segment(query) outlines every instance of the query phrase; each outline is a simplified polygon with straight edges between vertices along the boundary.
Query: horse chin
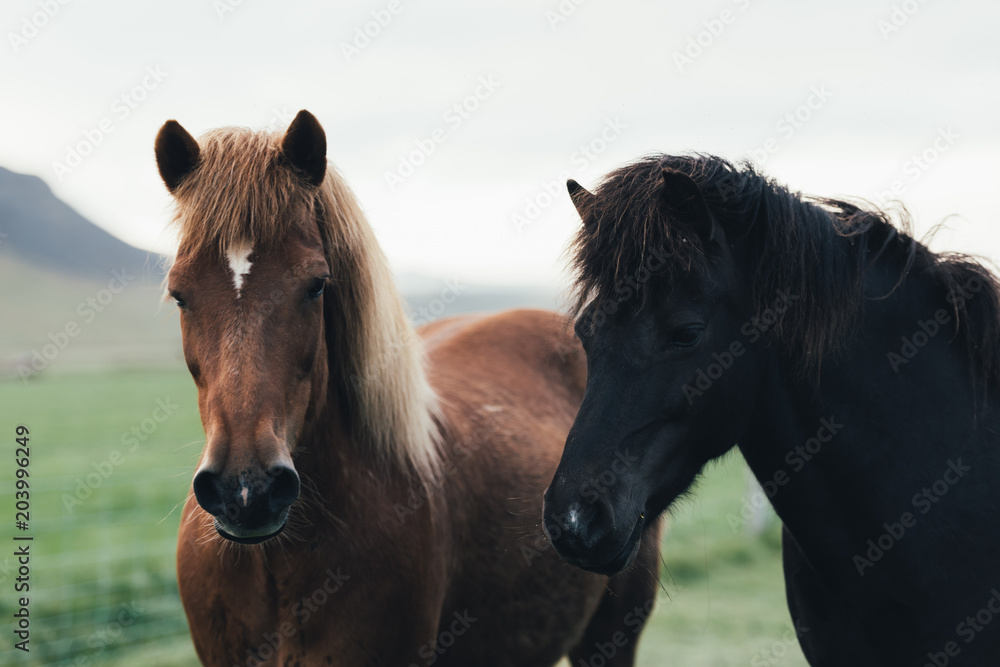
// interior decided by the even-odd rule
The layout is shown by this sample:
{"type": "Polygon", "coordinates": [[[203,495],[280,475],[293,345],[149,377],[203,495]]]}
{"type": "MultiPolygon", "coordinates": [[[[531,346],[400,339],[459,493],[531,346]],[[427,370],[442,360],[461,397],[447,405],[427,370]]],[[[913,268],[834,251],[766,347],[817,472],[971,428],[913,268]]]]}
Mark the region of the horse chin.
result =
{"type": "Polygon", "coordinates": [[[268,534],[256,535],[246,535],[238,536],[231,533],[224,529],[216,518],[214,522],[214,526],[218,534],[226,540],[245,545],[254,545],[263,543],[277,536],[282,533],[286,525],[286,517],[282,517],[281,525],[276,530],[268,534]]]}

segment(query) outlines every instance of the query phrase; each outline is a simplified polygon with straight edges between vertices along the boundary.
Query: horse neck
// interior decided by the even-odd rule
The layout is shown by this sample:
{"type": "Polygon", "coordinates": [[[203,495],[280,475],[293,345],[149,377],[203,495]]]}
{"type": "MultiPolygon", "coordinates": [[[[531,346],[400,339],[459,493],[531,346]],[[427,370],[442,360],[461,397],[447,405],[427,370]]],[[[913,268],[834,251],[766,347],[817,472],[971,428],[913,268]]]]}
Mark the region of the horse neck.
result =
{"type": "Polygon", "coordinates": [[[353,438],[348,422],[343,418],[337,395],[331,390],[327,391],[324,403],[316,413],[305,423],[293,458],[302,483],[302,497],[294,511],[303,514],[311,530],[323,526],[330,527],[333,523],[348,522],[361,511],[360,507],[376,500],[367,497],[363,485],[359,485],[359,480],[385,478],[386,470],[353,438]]]}
{"type": "Polygon", "coordinates": [[[378,507],[384,505],[384,514],[390,514],[392,504],[401,500],[417,482],[398,462],[387,458],[370,443],[359,438],[350,405],[343,395],[344,391],[352,391],[351,385],[340,376],[334,358],[330,354],[325,364],[317,364],[312,401],[296,448],[295,465],[303,480],[304,493],[302,510],[309,514],[309,521],[314,524],[328,521],[331,513],[344,522],[377,511],[378,507]]]}
{"type": "Polygon", "coordinates": [[[998,426],[996,412],[977,400],[967,354],[959,336],[954,336],[954,315],[943,288],[926,275],[915,271],[888,297],[900,274],[880,261],[866,276],[866,301],[856,331],[840,349],[826,356],[820,369],[804,376],[779,354],[780,345],[769,346],[759,407],[740,447],[779,515],[805,550],[850,567],[852,555],[869,538],[882,532],[882,524],[909,508],[909,498],[942,474],[970,443],[984,439],[984,433],[998,426]]]}

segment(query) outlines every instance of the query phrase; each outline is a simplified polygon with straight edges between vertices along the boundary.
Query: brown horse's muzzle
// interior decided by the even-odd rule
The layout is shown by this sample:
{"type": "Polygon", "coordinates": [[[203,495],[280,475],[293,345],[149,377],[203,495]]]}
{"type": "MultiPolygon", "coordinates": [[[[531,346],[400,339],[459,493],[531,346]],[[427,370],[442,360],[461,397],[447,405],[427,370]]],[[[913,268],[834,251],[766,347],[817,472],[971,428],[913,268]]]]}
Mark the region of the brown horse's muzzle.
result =
{"type": "Polygon", "coordinates": [[[281,533],[287,519],[289,507],[298,499],[300,485],[298,475],[293,467],[283,464],[276,464],[265,470],[258,468],[218,472],[209,467],[203,467],[196,475],[193,482],[195,496],[200,506],[215,518],[215,528],[222,537],[242,544],[256,544],[267,540],[281,533]]]}

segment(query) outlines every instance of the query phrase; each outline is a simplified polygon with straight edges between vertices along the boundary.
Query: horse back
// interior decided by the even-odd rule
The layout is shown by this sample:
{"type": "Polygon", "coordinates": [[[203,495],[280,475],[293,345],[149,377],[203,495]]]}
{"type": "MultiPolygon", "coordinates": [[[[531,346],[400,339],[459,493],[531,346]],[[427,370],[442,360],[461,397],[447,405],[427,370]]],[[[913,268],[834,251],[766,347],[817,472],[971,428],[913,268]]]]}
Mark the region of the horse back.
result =
{"type": "MultiPolygon", "coordinates": [[[[523,309],[482,316],[464,316],[438,321],[420,330],[426,341],[429,364],[428,376],[440,399],[445,466],[461,465],[462,475],[453,475],[448,485],[470,483],[481,491],[472,495],[487,498],[482,485],[526,485],[525,491],[540,495],[551,480],[565,444],[566,436],[582,401],[586,379],[586,364],[583,350],[565,316],[550,311],[523,309]]],[[[510,489],[498,497],[510,497],[510,489]]]]}
{"type": "Polygon", "coordinates": [[[425,341],[430,363],[430,376],[445,405],[456,400],[469,405],[479,402],[489,407],[503,400],[510,408],[535,410],[548,407],[560,416],[569,407],[574,413],[582,400],[586,379],[586,365],[584,353],[567,317],[554,312],[531,309],[518,309],[491,315],[467,315],[437,321],[421,328],[419,332],[425,341]]]}
{"type": "Polygon", "coordinates": [[[449,589],[441,612],[442,625],[457,612],[479,619],[475,641],[458,642],[443,658],[443,665],[490,664],[500,665],[553,664],[579,643],[607,588],[609,579],[570,566],[560,559],[541,530],[542,497],[561,456],[567,434],[582,400],[586,377],[585,356],[565,317],[539,310],[515,310],[488,316],[467,316],[436,322],[422,329],[429,358],[428,375],[440,399],[443,440],[443,471],[438,518],[449,525],[454,551],[463,555],[452,562],[449,589]],[[484,652],[488,646],[509,646],[510,656],[484,652]]]}

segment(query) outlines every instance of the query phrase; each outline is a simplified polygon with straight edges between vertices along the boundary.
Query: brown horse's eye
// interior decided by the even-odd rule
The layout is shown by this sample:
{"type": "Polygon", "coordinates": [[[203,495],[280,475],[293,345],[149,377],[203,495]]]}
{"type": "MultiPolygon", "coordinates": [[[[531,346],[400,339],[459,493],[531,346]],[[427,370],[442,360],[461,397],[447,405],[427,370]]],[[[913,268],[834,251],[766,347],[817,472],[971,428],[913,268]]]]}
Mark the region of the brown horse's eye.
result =
{"type": "Polygon", "coordinates": [[[323,293],[325,287],[326,279],[324,278],[317,278],[311,283],[307,294],[307,298],[314,300],[319,298],[323,293]]]}
{"type": "Polygon", "coordinates": [[[174,299],[176,303],[179,308],[184,308],[187,306],[187,302],[183,299],[179,293],[175,291],[171,291],[170,296],[174,299]]]}

